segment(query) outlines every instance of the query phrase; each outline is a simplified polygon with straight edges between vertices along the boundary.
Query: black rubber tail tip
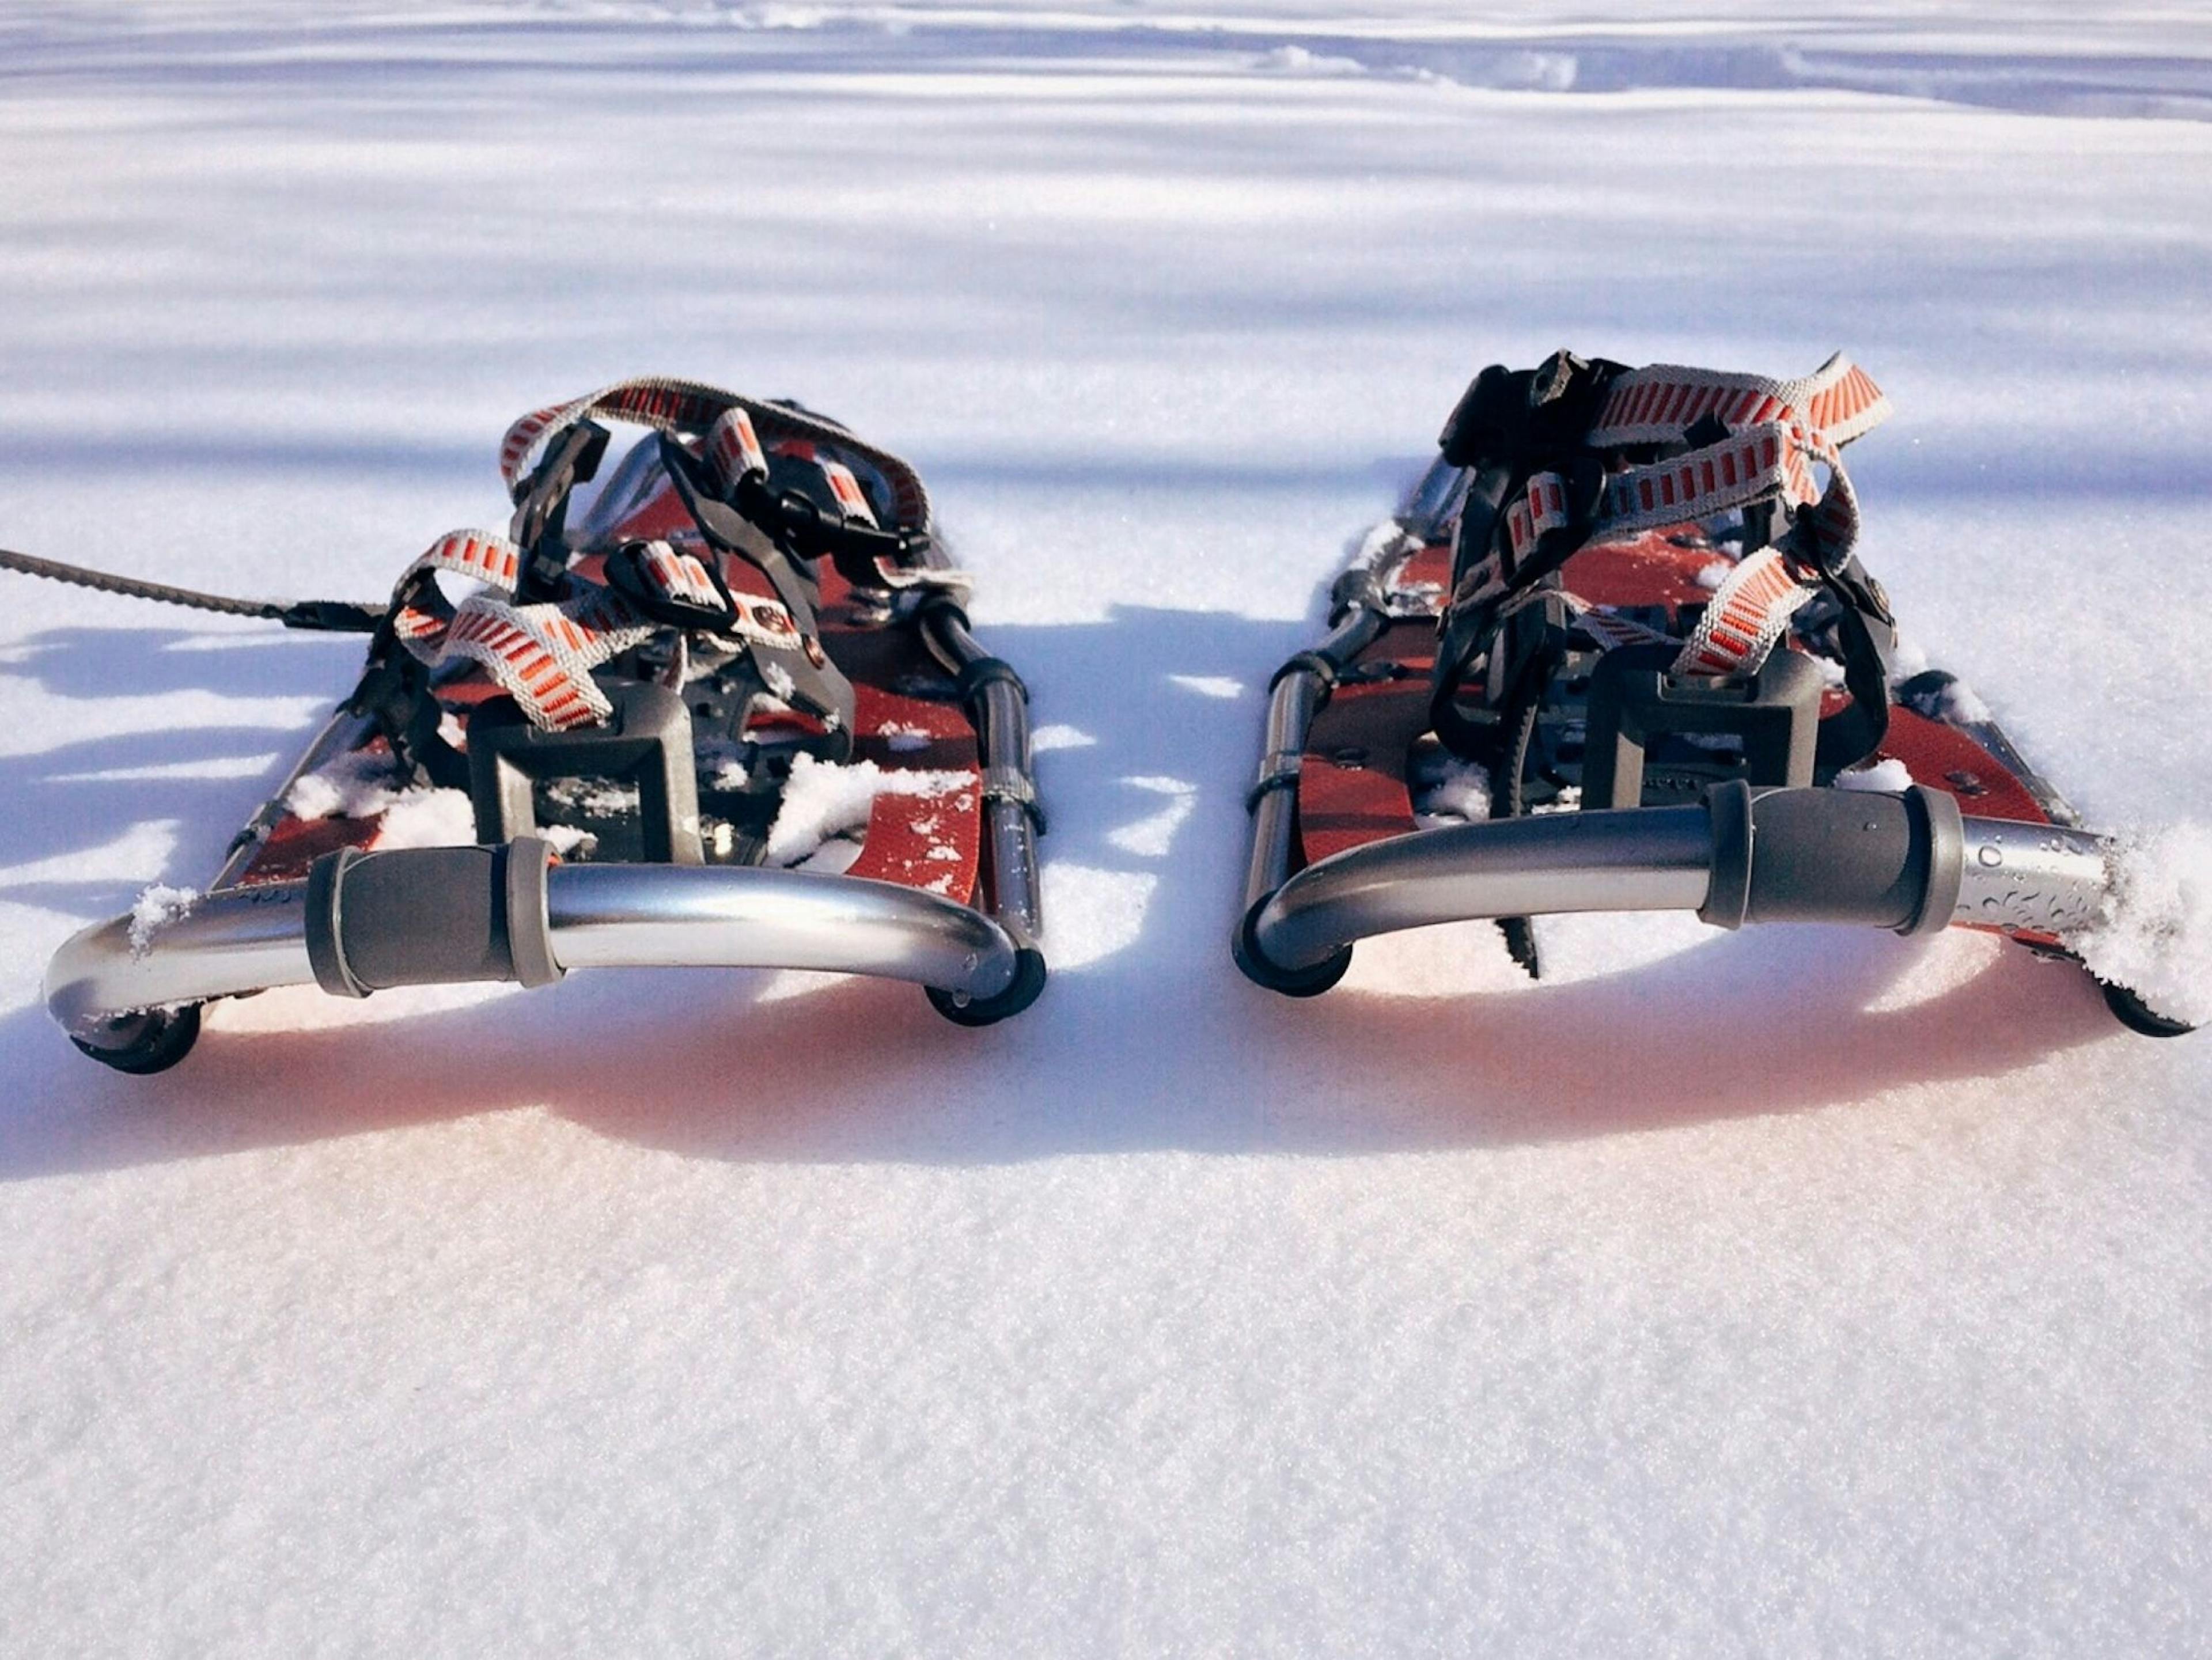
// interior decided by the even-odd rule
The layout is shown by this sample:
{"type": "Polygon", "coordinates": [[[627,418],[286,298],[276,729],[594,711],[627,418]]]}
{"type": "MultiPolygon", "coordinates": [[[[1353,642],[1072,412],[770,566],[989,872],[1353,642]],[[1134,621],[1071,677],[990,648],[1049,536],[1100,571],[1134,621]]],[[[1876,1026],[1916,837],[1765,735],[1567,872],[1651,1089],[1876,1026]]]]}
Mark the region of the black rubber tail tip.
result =
{"type": "Polygon", "coordinates": [[[82,1054],[118,1071],[131,1075],[149,1075],[167,1070],[180,1062],[195,1045],[201,1031],[201,1005],[191,1002],[171,1008],[148,1010],[119,1016],[106,1023],[96,1042],[72,1036],[70,1040],[82,1054]]]}
{"type": "Polygon", "coordinates": [[[973,1028],[988,1026],[1025,1011],[1040,996],[1048,978],[1047,965],[1042,952],[1031,946],[1017,949],[1015,976],[1006,988],[991,998],[967,998],[935,988],[926,988],[927,998],[938,1012],[956,1025],[973,1028]]]}
{"type": "Polygon", "coordinates": [[[2136,1033],[2150,1037],[2168,1038],[2187,1035],[2197,1029],[2193,1025],[2173,1019],[2152,1009],[2140,995],[2129,988],[2100,980],[2097,983],[2111,1012],[2121,1023],[2136,1033]]]}
{"type": "Polygon", "coordinates": [[[1352,946],[1346,945],[1318,964],[1303,970],[1285,970],[1267,958],[1257,942],[1256,924],[1265,900],[1249,909],[1237,928],[1232,944],[1232,955],[1238,969],[1255,985],[1286,996],[1302,998],[1318,996],[1335,986],[1347,971],[1352,958],[1352,946]]]}

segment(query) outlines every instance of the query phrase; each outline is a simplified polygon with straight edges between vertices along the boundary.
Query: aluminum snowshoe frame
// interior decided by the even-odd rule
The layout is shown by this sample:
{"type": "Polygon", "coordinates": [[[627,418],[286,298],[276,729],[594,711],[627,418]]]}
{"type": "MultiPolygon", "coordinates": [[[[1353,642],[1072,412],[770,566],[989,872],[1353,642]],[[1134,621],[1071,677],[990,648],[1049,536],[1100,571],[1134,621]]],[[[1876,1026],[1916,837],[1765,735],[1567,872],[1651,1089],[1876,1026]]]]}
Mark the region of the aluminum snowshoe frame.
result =
{"type": "MultiPolygon", "coordinates": [[[[2113,842],[2088,830],[1990,721],[1938,721],[1893,702],[1887,599],[1851,551],[1857,508],[1835,452],[1887,411],[1873,384],[1838,356],[1803,383],[1584,362],[1560,354],[1534,372],[1483,371],[1444,428],[1440,456],[1388,528],[1334,584],[1326,637],[1285,663],[1272,682],[1260,767],[1249,794],[1250,842],[1233,959],[1255,984],[1290,996],[1316,996],[1341,980],[1359,939],[1445,922],[1492,919],[1532,976],[1538,970],[1528,918],[1546,914],[1681,910],[1723,928],[1781,921],[1865,924],[1915,935],[1957,926],[1997,931],[2046,956],[2073,958],[2064,939],[2098,921],[2113,889],[2113,842]],[[1724,511],[1738,517],[1743,552],[1732,575],[1775,550],[1764,593],[1729,582],[1675,618],[1713,617],[1735,597],[1741,639],[1708,622],[1685,643],[1638,619],[1668,607],[1589,604],[1570,591],[1577,559],[1634,539],[1692,544],[1694,521],[1724,511]],[[1395,694],[1399,715],[1368,725],[1395,751],[1428,743],[1492,768],[1491,819],[1417,829],[1408,801],[1309,854],[1310,812],[1342,819],[1343,782],[1382,761],[1365,790],[1387,795],[1413,771],[1406,754],[1330,748],[1316,727],[1337,695],[1395,694]],[[1885,742],[1930,757],[1902,791],[1837,787],[1837,775],[1878,754],[1885,742]],[[1741,746],[1727,764],[1644,768],[1644,741],[1718,734],[1741,746]],[[1522,788],[1538,766],[1581,794],[1574,811],[1527,812],[1522,788]],[[1815,617],[1844,692],[1808,666],[1803,615],[1815,617]],[[1774,440],[1765,473],[1715,466],[1762,436],[1774,440]],[[1733,660],[1691,660],[1701,642],[1710,651],[1743,646],[1733,660]],[[1832,469],[1826,491],[1810,488],[1807,460],[1832,469]],[[2005,816],[1961,810],[1985,797],[2005,816]]],[[[2190,1031],[2124,986],[2098,982],[2115,1017],[2145,1036],[2190,1031]]],[[[1898,690],[1940,704],[1951,677],[1928,671],[1898,690]]]]}
{"type": "MultiPolygon", "coordinates": [[[[240,836],[210,888],[169,915],[124,915],[82,929],[57,951],[44,981],[48,1010],[81,1051],[126,1073],[161,1071],[190,1051],[206,1002],[295,985],[355,998],[404,985],[495,982],[542,987],[583,967],[702,967],[812,969],[911,981],[956,1025],[985,1026],[1027,1008],[1046,982],[1036,839],[1041,829],[1024,683],[975,640],[919,478],[905,463],[798,405],[760,404],[691,381],[633,380],[523,418],[507,435],[501,462],[516,502],[512,538],[458,532],[409,569],[390,607],[256,605],[101,578],[121,591],[312,626],[375,630],[364,678],[240,836]],[[751,621],[775,689],[803,698],[791,670],[823,686],[816,728],[835,735],[852,707],[834,708],[842,653],[899,637],[908,666],[927,666],[974,733],[974,891],[964,898],[922,883],[702,859],[687,712],[678,690],[624,672],[627,644],[653,635],[681,682],[685,623],[751,621]],[[514,757],[453,754],[424,665],[471,626],[427,581],[431,568],[492,578],[469,649],[512,696],[505,750],[606,739],[642,773],[647,861],[564,862],[533,825],[511,835],[516,793],[495,781],[514,757]],[[256,879],[295,786],[331,763],[374,751],[426,775],[470,769],[477,846],[334,846],[288,879],[256,879]],[[574,579],[580,553],[565,528],[569,489],[592,477],[606,442],[593,417],[640,423],[660,434],[659,464],[698,534],[689,544],[627,544],[629,593],[574,579]],[[755,423],[810,457],[818,445],[828,488],[809,495],[773,483],[755,423]],[[817,624],[811,561],[834,563],[856,627],[817,624]],[[735,595],[720,573],[738,557],[769,579],[735,595]],[[638,589],[641,562],[660,569],[671,590],[638,589]],[[852,467],[869,468],[878,500],[860,491],[852,467]],[[483,642],[507,649],[511,662],[490,661],[483,642]]],[[[21,559],[19,567],[80,581],[91,574],[21,559]]]]}

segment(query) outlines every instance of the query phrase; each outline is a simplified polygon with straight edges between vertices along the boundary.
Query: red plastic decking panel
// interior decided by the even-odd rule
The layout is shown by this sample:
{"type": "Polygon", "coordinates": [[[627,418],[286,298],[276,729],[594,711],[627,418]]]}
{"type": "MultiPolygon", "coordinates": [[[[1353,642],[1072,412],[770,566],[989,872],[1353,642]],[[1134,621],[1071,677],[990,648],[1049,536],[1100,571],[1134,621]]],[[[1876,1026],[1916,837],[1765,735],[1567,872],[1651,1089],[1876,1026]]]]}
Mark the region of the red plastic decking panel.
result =
{"type": "Polygon", "coordinates": [[[826,650],[855,687],[855,758],[870,760],[886,771],[957,771],[968,775],[969,786],[938,797],[879,794],[872,806],[863,851],[848,874],[894,882],[968,903],[975,891],[980,861],[983,812],[976,733],[961,705],[951,699],[914,696],[899,686],[940,686],[950,695],[953,684],[909,630],[850,627],[850,587],[826,561],[821,564],[823,639],[826,650]]]}
{"type": "Polygon", "coordinates": [[[1721,556],[1691,526],[1674,526],[1648,532],[1633,538],[1588,545],[1570,557],[1561,576],[1568,590],[1591,604],[1614,606],[1676,606],[1709,602],[1712,591],[1696,581],[1698,574],[1723,560],[1721,556]],[[1671,538],[1693,538],[1686,546],[1671,538]]]}
{"type": "Polygon", "coordinates": [[[311,820],[287,817],[277,823],[237,879],[240,887],[304,879],[314,860],[322,854],[344,848],[367,848],[373,842],[381,824],[381,815],[368,818],[328,818],[311,820]]]}
{"type": "Polygon", "coordinates": [[[1394,587],[1401,589],[1425,586],[1448,590],[1450,585],[1453,558],[1452,550],[1448,544],[1431,544],[1408,556],[1395,573],[1394,587]]]}
{"type": "Polygon", "coordinates": [[[1877,758],[1894,758],[1903,763],[1915,781],[1953,794],[1968,815],[2037,824],[2048,823],[2050,818],[2024,784],[2007,768],[1966,733],[1904,708],[1895,708],[1877,758]]]}
{"type": "Polygon", "coordinates": [[[1297,789],[1299,836],[1306,861],[1417,829],[1405,772],[1412,745],[1426,731],[1430,693],[1428,674],[1435,629],[1427,618],[1415,618],[1393,623],[1362,654],[1360,663],[1392,662],[1413,672],[1399,679],[1340,685],[1316,718],[1309,733],[1297,789]]]}
{"type": "Polygon", "coordinates": [[[646,498],[608,535],[616,543],[631,540],[667,540],[696,546],[701,538],[696,524],[672,484],[663,476],[646,498]]]}
{"type": "MultiPolygon", "coordinates": [[[[1562,574],[1565,587],[1591,604],[1617,606],[1674,606],[1705,604],[1713,592],[1697,580],[1699,574],[1724,561],[1696,526],[1660,527],[1630,538],[1586,545],[1570,558],[1562,574]]],[[[1448,545],[1434,543],[1411,555],[1394,574],[1393,587],[1401,591],[1425,586],[1449,588],[1453,553],[1448,545]]]]}

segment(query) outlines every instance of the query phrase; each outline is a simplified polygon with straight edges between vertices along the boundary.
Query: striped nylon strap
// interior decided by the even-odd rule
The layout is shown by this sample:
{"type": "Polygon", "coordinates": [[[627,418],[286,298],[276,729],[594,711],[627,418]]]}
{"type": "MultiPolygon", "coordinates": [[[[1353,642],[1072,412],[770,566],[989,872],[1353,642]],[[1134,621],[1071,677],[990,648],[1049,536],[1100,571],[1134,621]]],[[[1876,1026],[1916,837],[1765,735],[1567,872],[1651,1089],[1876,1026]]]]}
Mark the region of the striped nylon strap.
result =
{"type": "MultiPolygon", "coordinates": [[[[541,730],[557,731],[605,721],[612,705],[591,677],[593,667],[652,637],[662,626],[639,614],[621,595],[597,584],[583,585],[562,602],[516,605],[511,600],[522,559],[519,547],[506,538],[485,531],[458,531],[441,538],[406,569],[395,589],[392,617],[395,635],[416,658],[434,667],[459,660],[477,663],[541,730]],[[475,581],[483,586],[455,607],[440,590],[435,579],[441,572],[475,581]]],[[[665,595],[714,609],[725,603],[699,558],[662,543],[648,544],[638,564],[647,581],[665,595]]],[[[727,632],[748,642],[787,650],[802,644],[800,630],[787,609],[774,599],[738,594],[727,632]]]]}
{"type": "MultiPolygon", "coordinates": [[[[1869,377],[1838,352],[1812,375],[1791,381],[1662,364],[1629,372],[1613,381],[1586,441],[1600,451],[1679,441],[1708,417],[1727,428],[1725,437],[1668,460],[1623,469],[1607,476],[1588,534],[1590,541],[1710,518],[1760,502],[1778,499],[1803,512],[1812,555],[1826,569],[1840,564],[1855,544],[1859,520],[1856,496],[1840,464],[1839,448],[1887,418],[1893,406],[1869,377]],[[1815,461],[1828,468],[1831,480],[1824,491],[1811,470],[1815,461]]],[[[1544,533],[1569,521],[1564,483],[1558,473],[1535,472],[1504,511],[1508,544],[1516,567],[1544,533]]],[[[1494,559],[1481,568],[1468,601],[1478,602],[1508,586],[1494,559]]]]}
{"type": "MultiPolygon", "coordinates": [[[[1661,364],[1628,372],[1612,382],[1586,442],[1599,451],[1676,441],[1709,418],[1725,429],[1725,436],[1674,458],[1614,471],[1604,482],[1587,540],[1595,541],[1700,520],[1771,499],[1799,510],[1797,550],[1831,571],[1850,556],[1860,524],[1856,495],[1840,462],[1840,448],[1887,419],[1893,407],[1872,379],[1838,352],[1812,375],[1792,380],[1661,364]],[[1812,473],[1816,461],[1830,471],[1825,490],[1812,473]]],[[[1677,673],[1727,674],[1755,671],[1786,632],[1790,619],[1816,590],[1796,580],[1784,554],[1771,547],[1748,556],[1723,582],[1674,666],[1677,673]]],[[[1504,514],[1511,567],[1517,569],[1545,533],[1571,522],[1565,481],[1554,471],[1532,474],[1504,514]]],[[[1474,569],[1464,604],[1493,600],[1511,585],[1495,553],[1474,569]]],[[[1606,649],[1627,642],[1633,626],[1583,605],[1577,614],[1584,632],[1606,649]]]]}
{"type": "Polygon", "coordinates": [[[1679,648],[1670,673],[1715,676],[1755,672],[1786,635],[1791,617],[1816,592],[1796,581],[1778,550],[1769,547],[1741,561],[1722,583],[1686,642],[1592,604],[1569,592],[1560,594],[1577,627],[1604,652],[1632,645],[1667,645],[1679,648]]]}
{"type": "Polygon", "coordinates": [[[1624,532],[1701,519],[1764,500],[1778,498],[1794,508],[1808,509],[1815,553],[1831,568],[1848,555],[1857,530],[1856,501],[1841,466],[1839,449],[1887,419],[1893,407],[1871,378],[1838,351],[1811,375],[1793,380],[1662,364],[1632,371],[1613,380],[1586,441],[1601,451],[1677,441],[1709,418],[1725,427],[1727,436],[1676,458],[1623,471],[1608,478],[1600,511],[1601,533],[1624,532]],[[1825,492],[1815,482],[1811,465],[1816,462],[1828,468],[1832,479],[1825,492]]]}
{"type": "Polygon", "coordinates": [[[1671,668],[1674,674],[1723,675],[1754,672],[1784,637],[1794,614],[1814,596],[1816,590],[1796,581],[1782,553],[1770,546],[1743,559],[1720,585],[1671,668]]]}
{"type": "Polygon", "coordinates": [[[417,659],[434,667],[459,659],[478,663],[541,730],[557,731],[603,721],[611,713],[611,703],[591,678],[590,669],[658,631],[611,591],[592,585],[562,602],[517,605],[510,601],[521,562],[520,550],[506,538],[484,531],[456,531],[440,539],[406,569],[395,589],[392,612],[395,635],[417,659]],[[434,579],[444,572],[484,584],[455,607],[444,595],[434,579]]]}
{"type": "Polygon", "coordinates": [[[777,650],[803,649],[804,634],[787,608],[774,599],[738,592],[725,597],[717,588],[701,557],[664,541],[653,541],[643,544],[638,569],[649,584],[662,595],[707,610],[728,609],[728,620],[710,631],[777,650]]]}
{"type": "Polygon", "coordinates": [[[927,531],[933,517],[927,491],[911,465],[828,420],[785,405],[747,398],[696,381],[651,376],[620,382],[577,399],[532,411],[514,423],[501,441],[499,468],[512,496],[530,477],[550,441],[575,423],[595,415],[634,423],[675,435],[686,432],[707,434],[710,462],[720,470],[766,468],[761,446],[788,440],[820,445],[864,462],[882,476],[891,492],[900,530],[927,531]],[[726,436],[717,436],[724,417],[735,410],[748,417],[740,434],[732,427],[726,436]],[[728,450],[727,459],[714,459],[718,445],[728,450]]]}

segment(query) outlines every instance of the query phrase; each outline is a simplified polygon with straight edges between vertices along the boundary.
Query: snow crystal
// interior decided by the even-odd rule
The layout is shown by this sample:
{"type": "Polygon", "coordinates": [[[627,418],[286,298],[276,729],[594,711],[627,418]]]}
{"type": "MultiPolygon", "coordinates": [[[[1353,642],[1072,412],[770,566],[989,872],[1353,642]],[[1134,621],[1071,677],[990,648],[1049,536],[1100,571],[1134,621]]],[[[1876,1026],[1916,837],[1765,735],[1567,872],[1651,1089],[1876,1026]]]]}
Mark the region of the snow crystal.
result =
{"type": "Polygon", "coordinates": [[[1097,741],[1097,738],[1073,727],[1059,722],[1037,727],[1032,733],[1031,746],[1033,754],[1094,746],[1097,741]]]}
{"type": "Polygon", "coordinates": [[[1954,724],[1975,724],[1989,722],[1993,717],[1990,709],[1965,682],[1954,679],[1946,684],[1934,701],[1934,713],[1940,718],[1954,724]]]}
{"type": "Polygon", "coordinates": [[[1698,569],[1694,575],[1696,585],[1702,588],[1717,591],[1736,567],[1728,561],[1715,561],[1698,569]]]}
{"type": "Polygon", "coordinates": [[[545,800],[564,809],[595,818],[618,818],[639,812],[641,805],[641,788],[635,782],[623,782],[604,777],[577,775],[554,779],[541,786],[545,800]]]}
{"type": "Polygon", "coordinates": [[[556,824],[540,826],[536,833],[552,847],[557,855],[564,859],[589,857],[598,848],[599,836],[575,826],[556,824]]]}
{"type": "Polygon", "coordinates": [[[912,752],[927,747],[933,740],[927,729],[921,726],[895,721],[884,721],[878,727],[876,735],[886,743],[893,752],[912,752]]]}
{"type": "Polygon", "coordinates": [[[1170,684],[1200,696],[1224,701],[1232,700],[1243,695],[1245,689],[1243,682],[1232,677],[1212,675],[1170,674],[1168,678],[1170,684]]]}
{"type": "Polygon", "coordinates": [[[818,873],[842,874],[857,862],[864,850],[863,843],[850,834],[830,836],[817,848],[796,862],[792,868],[818,873]]]}
{"type": "Polygon", "coordinates": [[[142,891],[130,914],[129,942],[133,957],[143,956],[150,947],[156,935],[162,930],[187,915],[200,896],[196,890],[155,884],[142,891]]]}
{"type": "Polygon", "coordinates": [[[1197,788],[1191,781],[1170,775],[1144,775],[1121,779],[1124,787],[1161,800],[1162,805],[1143,818],[1118,826],[1107,833],[1107,842],[1127,853],[1150,858],[1164,857],[1170,851],[1176,835],[1196,806],[1197,788]]]}
{"type": "Polygon", "coordinates": [[[2119,836],[2110,863],[2113,883],[2100,921],[2067,941],[2100,979],[2135,990],[2157,1012],[2192,1024],[2212,1023],[2212,826],[2193,821],[2119,836]]]}
{"type": "Polygon", "coordinates": [[[694,739],[694,755],[697,777],[707,788],[733,792],[744,789],[749,781],[749,771],[744,762],[744,747],[726,738],[705,737],[694,739]]]}
{"type": "Polygon", "coordinates": [[[1532,816],[1579,812],[1582,800],[1582,789],[1578,784],[1559,787],[1553,800],[1532,806],[1529,810],[1532,816]]]}
{"type": "Polygon", "coordinates": [[[1443,759],[1432,782],[1425,779],[1417,790],[1414,801],[1415,821],[1424,828],[1486,820],[1490,817],[1491,781],[1486,769],[1478,763],[1448,756],[1443,759]]]}
{"type": "Polygon", "coordinates": [[[430,788],[408,792],[397,797],[382,815],[373,845],[378,849],[475,845],[477,839],[472,807],[468,793],[458,789],[430,788]]]}
{"type": "Polygon", "coordinates": [[[1358,563],[1372,565],[1413,541],[1401,523],[1396,518],[1386,518],[1373,524],[1358,540],[1354,547],[1353,558],[1358,563]]]}
{"type": "Polygon", "coordinates": [[[765,860],[771,865],[790,866],[812,854],[830,838],[865,827],[876,797],[884,794],[921,796],[945,796],[974,784],[974,775],[958,771],[911,771],[884,769],[867,760],[842,765],[803,754],[795,757],[768,841],[765,860]]]}
{"type": "Polygon", "coordinates": [[[1322,76],[1359,76],[1367,73],[1367,66],[1354,58],[1320,53],[1297,45],[1285,45],[1258,55],[1254,66],[1266,71],[1322,76]]]}
{"type": "Polygon", "coordinates": [[[1885,757],[1875,763],[1838,772],[1834,781],[1837,788],[1871,792],[1899,793],[1910,787],[1914,781],[1904,762],[1895,757],[1885,757]]]}

